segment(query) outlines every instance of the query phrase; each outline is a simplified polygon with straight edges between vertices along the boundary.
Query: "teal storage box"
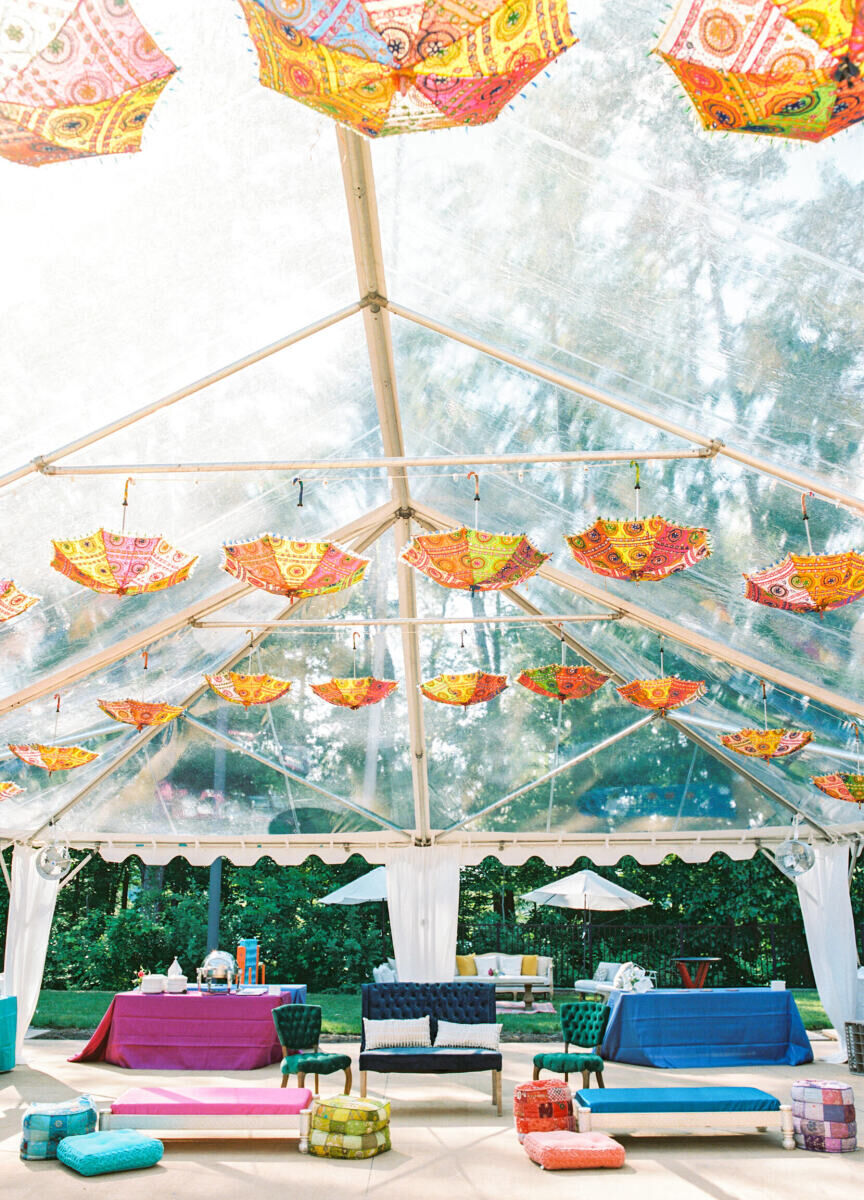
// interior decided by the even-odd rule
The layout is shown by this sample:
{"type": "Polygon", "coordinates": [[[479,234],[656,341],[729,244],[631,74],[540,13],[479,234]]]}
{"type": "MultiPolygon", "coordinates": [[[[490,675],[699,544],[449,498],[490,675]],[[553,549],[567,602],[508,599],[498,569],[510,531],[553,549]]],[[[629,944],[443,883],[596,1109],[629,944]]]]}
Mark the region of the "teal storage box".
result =
{"type": "Polygon", "coordinates": [[[15,996],[0,997],[0,1072],[11,1071],[15,1065],[17,1030],[17,1000],[15,996]]]}
{"type": "Polygon", "coordinates": [[[20,1155],[21,1159],[53,1159],[58,1157],[57,1150],[62,1140],[71,1135],[91,1135],[97,1125],[97,1109],[91,1097],[84,1095],[72,1100],[32,1104],[26,1109],[23,1117],[20,1155]]]}
{"type": "Polygon", "coordinates": [[[66,1138],[59,1144],[56,1159],[83,1176],[92,1176],[154,1166],[162,1158],[164,1147],[160,1141],[135,1130],[109,1130],[66,1138]]]}

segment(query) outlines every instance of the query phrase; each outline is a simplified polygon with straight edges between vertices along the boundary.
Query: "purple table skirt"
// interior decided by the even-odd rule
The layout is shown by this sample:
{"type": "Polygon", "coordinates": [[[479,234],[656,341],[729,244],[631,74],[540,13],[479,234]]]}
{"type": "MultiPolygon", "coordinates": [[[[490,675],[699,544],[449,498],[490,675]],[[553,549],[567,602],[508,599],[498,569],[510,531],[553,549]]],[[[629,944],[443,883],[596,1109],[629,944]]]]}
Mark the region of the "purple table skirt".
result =
{"type": "Polygon", "coordinates": [[[306,1003],[306,985],[270,985],[263,994],[201,994],[194,992],[183,995],[123,993],[116,995],[86,1047],[69,1061],[102,1061],[125,1068],[148,1070],[232,1071],[257,1069],[281,1061],[281,1051],[272,1018],[272,1009],[286,1003],[306,1003]]]}

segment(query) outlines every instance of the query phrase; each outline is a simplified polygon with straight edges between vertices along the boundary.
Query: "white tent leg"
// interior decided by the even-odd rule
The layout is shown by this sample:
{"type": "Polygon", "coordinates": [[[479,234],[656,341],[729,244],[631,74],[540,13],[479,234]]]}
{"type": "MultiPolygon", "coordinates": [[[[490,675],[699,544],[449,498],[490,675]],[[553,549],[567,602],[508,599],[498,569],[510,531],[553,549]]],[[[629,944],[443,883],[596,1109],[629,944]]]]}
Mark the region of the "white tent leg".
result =
{"type": "Polygon", "coordinates": [[[14,847],[7,927],[4,970],[7,993],[17,997],[17,1024],[16,1061],[20,1061],[24,1038],[37,1006],[44,970],[44,966],[58,889],[58,881],[45,879],[35,870],[39,850],[19,844],[14,847]]]}

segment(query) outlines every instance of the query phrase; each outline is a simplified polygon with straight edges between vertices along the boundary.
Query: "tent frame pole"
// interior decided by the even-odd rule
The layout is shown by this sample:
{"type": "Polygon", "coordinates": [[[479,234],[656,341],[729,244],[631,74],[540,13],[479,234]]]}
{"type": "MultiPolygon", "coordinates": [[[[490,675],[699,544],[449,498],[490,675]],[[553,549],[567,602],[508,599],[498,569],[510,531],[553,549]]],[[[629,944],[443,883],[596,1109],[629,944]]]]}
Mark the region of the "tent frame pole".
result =
{"type": "Polygon", "coordinates": [[[486,355],[536,378],[573,393],[687,441],[703,447],[714,455],[725,457],[757,471],[860,513],[864,513],[864,500],[834,487],[822,479],[783,467],[689,428],[666,419],[620,397],[609,394],[580,381],[572,376],[512,353],[380,296],[377,300],[387,307],[389,311],[405,320],[486,355]]]}
{"type": "MultiPolygon", "coordinates": [[[[380,297],[386,294],[384,264],[371,155],[367,139],[339,125],[336,136],[343,177],[359,293],[374,300],[363,309],[364,329],[384,452],[388,458],[405,458],[404,440],[399,408],[390,316],[380,297]]],[[[419,691],[420,675],[419,639],[416,626],[408,624],[401,628],[410,745],[416,836],[421,845],[430,841],[431,825],[425,726],[419,691]]],[[[411,539],[412,500],[407,478],[397,467],[388,467],[391,493],[397,506],[395,536],[397,556],[411,539]]],[[[399,617],[411,619],[417,616],[414,571],[397,557],[397,577],[399,617]]]]}
{"type": "Polygon", "coordinates": [[[22,466],[0,476],[0,489],[29,475],[44,471],[55,462],[92,445],[137,422],[245,369],[358,313],[370,301],[364,298],[322,318],[187,385],[71,442],[35,458],[22,466]]]}

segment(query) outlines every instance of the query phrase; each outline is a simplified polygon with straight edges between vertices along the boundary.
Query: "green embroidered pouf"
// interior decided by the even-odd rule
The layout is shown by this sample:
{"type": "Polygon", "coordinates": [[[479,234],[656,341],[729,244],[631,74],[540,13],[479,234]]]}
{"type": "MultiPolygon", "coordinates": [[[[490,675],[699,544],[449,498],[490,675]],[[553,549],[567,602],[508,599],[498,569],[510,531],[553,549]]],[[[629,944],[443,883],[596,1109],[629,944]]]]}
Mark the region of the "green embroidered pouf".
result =
{"type": "Polygon", "coordinates": [[[81,1175],[92,1176],[154,1166],[162,1157],[164,1148],[160,1141],[135,1130],[121,1129],[97,1132],[64,1138],[57,1147],[57,1159],[81,1175]]]}
{"type": "Polygon", "coordinates": [[[389,1129],[390,1103],[384,1100],[344,1095],[313,1103],[309,1147],[309,1153],[320,1157],[339,1158],[369,1158],[391,1149],[389,1129]]]}
{"type": "Polygon", "coordinates": [[[95,1104],[91,1097],[84,1095],[68,1101],[33,1103],[25,1110],[22,1123],[22,1138],[20,1146],[20,1157],[25,1160],[36,1159],[53,1159],[57,1157],[57,1149],[61,1141],[69,1136],[89,1134],[95,1130],[97,1122],[97,1112],[95,1104]]]}

